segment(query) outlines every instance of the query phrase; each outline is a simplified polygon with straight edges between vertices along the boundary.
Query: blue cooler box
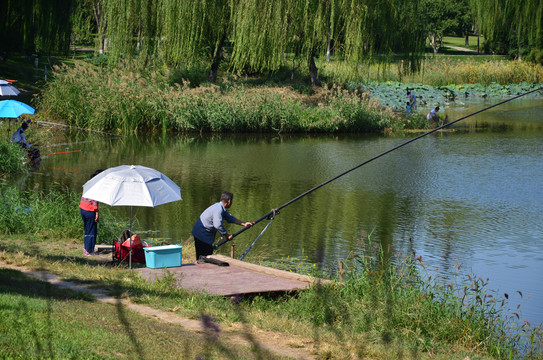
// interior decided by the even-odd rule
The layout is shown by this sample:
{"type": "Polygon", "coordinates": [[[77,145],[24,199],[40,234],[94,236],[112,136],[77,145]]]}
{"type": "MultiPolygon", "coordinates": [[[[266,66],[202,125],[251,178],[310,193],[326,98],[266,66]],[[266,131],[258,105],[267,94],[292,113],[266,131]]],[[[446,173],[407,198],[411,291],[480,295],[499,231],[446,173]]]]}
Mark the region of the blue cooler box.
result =
{"type": "Polygon", "coordinates": [[[165,245],[167,246],[162,246],[144,247],[146,266],[150,268],[178,267],[181,266],[182,260],[182,245],[165,245]]]}

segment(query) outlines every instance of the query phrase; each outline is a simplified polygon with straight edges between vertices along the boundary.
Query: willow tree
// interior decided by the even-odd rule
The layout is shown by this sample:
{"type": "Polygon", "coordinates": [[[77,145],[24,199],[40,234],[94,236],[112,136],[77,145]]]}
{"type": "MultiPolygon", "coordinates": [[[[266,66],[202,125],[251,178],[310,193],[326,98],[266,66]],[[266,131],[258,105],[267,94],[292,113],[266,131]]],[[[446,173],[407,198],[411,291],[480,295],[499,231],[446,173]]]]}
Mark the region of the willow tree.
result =
{"type": "Polygon", "coordinates": [[[70,17],[73,10],[73,0],[1,0],[0,5],[0,52],[5,53],[15,51],[24,51],[29,55],[35,52],[47,54],[60,53],[67,53],[70,44],[71,26],[70,17]]]}
{"type": "Polygon", "coordinates": [[[318,70],[315,64],[315,56],[325,56],[332,40],[337,54],[344,57],[355,68],[359,63],[370,59],[381,62],[389,61],[393,53],[398,53],[409,60],[415,69],[424,47],[424,38],[420,20],[416,14],[416,5],[399,0],[365,0],[361,1],[343,0],[280,0],[273,1],[255,0],[239,0],[237,7],[233,8],[232,25],[232,65],[235,70],[240,70],[248,67],[254,70],[277,70],[281,64],[281,58],[285,52],[294,52],[307,61],[308,71],[313,85],[319,85],[318,70]]]}
{"type": "Polygon", "coordinates": [[[267,1],[263,0],[239,0],[237,6],[233,8],[232,29],[232,40],[233,44],[231,66],[236,70],[244,70],[249,69],[254,71],[273,70],[278,69],[282,62],[283,54],[289,51],[306,59],[312,83],[316,85],[320,84],[314,59],[316,55],[327,49],[330,39],[334,33],[334,13],[337,8],[337,1],[306,0],[302,1],[290,0],[267,1]]]}
{"type": "Polygon", "coordinates": [[[138,56],[145,61],[156,52],[158,42],[157,35],[157,9],[159,0],[103,0],[101,4],[95,4],[102,6],[101,10],[100,37],[104,38],[107,45],[105,46],[110,55],[110,62],[117,63],[121,58],[130,60],[138,56]]]}
{"type": "Polygon", "coordinates": [[[162,0],[158,12],[161,22],[159,32],[161,40],[160,54],[172,64],[191,63],[205,58],[210,61],[209,81],[216,82],[219,65],[223,58],[224,46],[230,34],[230,21],[232,1],[228,0],[202,0],[194,1],[162,0]]]}
{"type": "Polygon", "coordinates": [[[477,15],[477,23],[480,31],[485,37],[485,45],[490,51],[494,51],[502,53],[513,53],[520,57],[523,53],[528,55],[532,59],[543,62],[543,3],[539,0],[473,0],[474,7],[477,15]]]}

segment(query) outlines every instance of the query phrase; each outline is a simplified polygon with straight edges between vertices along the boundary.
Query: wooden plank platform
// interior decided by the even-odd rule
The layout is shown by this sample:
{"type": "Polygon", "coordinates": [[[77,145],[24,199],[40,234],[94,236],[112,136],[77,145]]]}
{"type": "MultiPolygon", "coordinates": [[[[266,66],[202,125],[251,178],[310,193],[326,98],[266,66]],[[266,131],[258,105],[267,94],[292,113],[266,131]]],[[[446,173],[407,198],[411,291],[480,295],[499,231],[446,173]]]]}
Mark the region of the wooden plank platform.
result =
{"type": "Polygon", "coordinates": [[[206,293],[212,295],[230,296],[248,294],[295,291],[306,289],[316,282],[328,282],[328,280],[320,279],[248,263],[220,255],[212,255],[211,258],[226,262],[230,266],[220,266],[208,263],[199,263],[183,264],[179,267],[171,267],[164,269],[138,268],[133,271],[140,273],[141,277],[150,281],[154,281],[169,273],[175,276],[177,285],[189,291],[194,291],[206,293]]]}

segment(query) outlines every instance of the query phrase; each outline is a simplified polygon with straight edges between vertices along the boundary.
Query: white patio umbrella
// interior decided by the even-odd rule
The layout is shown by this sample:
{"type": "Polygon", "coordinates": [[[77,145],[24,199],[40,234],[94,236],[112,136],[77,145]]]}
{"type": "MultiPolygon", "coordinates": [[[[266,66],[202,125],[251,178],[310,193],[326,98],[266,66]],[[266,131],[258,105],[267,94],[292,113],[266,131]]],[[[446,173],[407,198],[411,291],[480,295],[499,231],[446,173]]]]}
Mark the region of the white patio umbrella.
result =
{"type": "Polygon", "coordinates": [[[0,80],[0,96],[17,96],[20,92],[18,89],[11,85],[8,81],[4,80],[0,80]]]}
{"type": "MultiPolygon", "coordinates": [[[[113,206],[130,206],[130,233],[132,229],[132,210],[133,206],[154,207],[165,203],[182,200],[179,186],[162,173],[154,169],[138,165],[123,165],[110,168],[98,174],[88,181],[83,186],[83,197],[91,199],[113,206]]],[[[132,241],[130,244],[129,265],[131,269],[132,247],[132,241]]]]}

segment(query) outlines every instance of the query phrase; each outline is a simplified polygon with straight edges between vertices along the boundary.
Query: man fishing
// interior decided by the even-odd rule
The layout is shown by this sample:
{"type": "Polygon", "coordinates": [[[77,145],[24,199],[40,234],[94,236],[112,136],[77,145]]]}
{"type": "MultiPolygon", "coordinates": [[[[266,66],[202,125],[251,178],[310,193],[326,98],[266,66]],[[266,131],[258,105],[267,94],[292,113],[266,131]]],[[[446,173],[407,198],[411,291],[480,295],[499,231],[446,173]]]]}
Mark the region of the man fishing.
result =
{"type": "Polygon", "coordinates": [[[233,194],[229,192],[223,192],[221,195],[220,201],[208,207],[200,216],[194,225],[192,231],[192,235],[194,236],[196,255],[197,261],[202,256],[212,255],[213,251],[213,243],[215,240],[215,235],[218,231],[223,236],[230,240],[232,237],[223,226],[223,220],[225,220],[229,223],[234,223],[245,227],[253,225],[251,222],[243,222],[237,219],[226,210],[231,207],[233,199],[233,194]]]}
{"type": "Polygon", "coordinates": [[[25,131],[28,127],[29,122],[30,124],[30,119],[28,122],[24,121],[21,126],[17,129],[13,135],[12,134],[11,141],[12,143],[16,143],[20,145],[24,148],[30,147],[32,145],[27,143],[25,135],[25,131]]]}

